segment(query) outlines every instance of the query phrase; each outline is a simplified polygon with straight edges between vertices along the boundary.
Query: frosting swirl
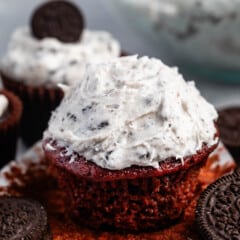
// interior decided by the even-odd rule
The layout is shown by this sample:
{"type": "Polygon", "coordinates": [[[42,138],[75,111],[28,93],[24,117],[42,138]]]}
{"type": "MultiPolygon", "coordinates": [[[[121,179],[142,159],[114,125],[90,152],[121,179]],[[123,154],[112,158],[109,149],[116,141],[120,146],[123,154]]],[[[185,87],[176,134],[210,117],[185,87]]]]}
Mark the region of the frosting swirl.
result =
{"type": "Polygon", "coordinates": [[[45,133],[45,138],[52,138],[61,144],[69,146],[69,154],[74,151],[104,168],[111,169],[122,169],[133,165],[159,167],[159,162],[169,157],[183,158],[196,153],[204,143],[210,146],[216,143],[217,139],[213,139],[216,132],[214,122],[217,117],[217,113],[213,106],[206,101],[195,87],[194,82],[185,82],[182,76],[178,72],[177,68],[170,68],[157,59],[145,57],[130,56],[113,59],[102,63],[89,65],[83,80],[67,92],[62,103],[52,115],[48,129],[45,133]]]}
{"type": "Polygon", "coordinates": [[[110,33],[102,31],[91,31],[86,29],[84,30],[80,41],[76,43],[63,43],[54,38],[47,38],[40,40],[33,37],[29,28],[27,27],[21,27],[14,32],[9,45],[8,51],[1,61],[1,70],[8,76],[12,77],[18,81],[23,81],[27,84],[35,86],[46,84],[47,85],[54,86],[59,83],[70,85],[81,79],[85,71],[86,65],[89,61],[94,62],[101,60],[120,56],[120,47],[119,42],[110,35],[110,33]]]}

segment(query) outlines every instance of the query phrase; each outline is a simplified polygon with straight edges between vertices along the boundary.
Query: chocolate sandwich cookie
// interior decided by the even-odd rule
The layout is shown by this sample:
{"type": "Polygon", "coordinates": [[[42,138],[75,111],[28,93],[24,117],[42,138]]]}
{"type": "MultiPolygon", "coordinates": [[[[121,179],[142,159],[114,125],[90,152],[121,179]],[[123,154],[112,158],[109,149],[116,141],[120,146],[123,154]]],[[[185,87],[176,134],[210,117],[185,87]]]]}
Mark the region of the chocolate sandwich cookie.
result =
{"type": "Polygon", "coordinates": [[[43,206],[39,203],[35,201],[27,199],[15,197],[0,197],[0,239],[5,240],[48,240],[52,239],[52,238],[47,222],[47,214],[43,206]]]}
{"type": "Polygon", "coordinates": [[[58,38],[57,39],[63,42],[70,43],[77,42],[80,38],[82,31],[84,27],[84,19],[82,14],[78,7],[77,8],[74,4],[67,1],[50,1],[40,6],[34,13],[32,17],[31,24],[32,32],[35,37],[40,39],[48,37],[58,38]]]}
{"type": "Polygon", "coordinates": [[[196,220],[197,226],[201,235],[203,239],[207,240],[236,239],[240,239],[240,178],[240,170],[230,175],[225,176],[221,178],[214,183],[209,186],[201,195],[198,202],[196,210],[196,220]]]}
{"type": "Polygon", "coordinates": [[[219,118],[217,123],[219,128],[220,133],[220,137],[222,141],[226,146],[231,153],[238,164],[240,164],[240,106],[236,106],[234,107],[229,107],[218,111],[219,115],[219,118]]]}

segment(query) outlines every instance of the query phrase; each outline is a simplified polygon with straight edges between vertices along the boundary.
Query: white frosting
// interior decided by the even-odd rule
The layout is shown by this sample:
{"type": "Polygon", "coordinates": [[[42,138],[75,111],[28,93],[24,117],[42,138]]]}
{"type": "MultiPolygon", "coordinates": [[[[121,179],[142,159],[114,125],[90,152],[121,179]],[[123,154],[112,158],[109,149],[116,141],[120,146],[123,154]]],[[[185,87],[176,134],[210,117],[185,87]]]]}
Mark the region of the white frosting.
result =
{"type": "Polygon", "coordinates": [[[44,84],[56,86],[57,83],[62,83],[70,85],[81,79],[85,71],[86,65],[89,61],[94,62],[120,56],[120,46],[118,41],[111,36],[109,32],[84,30],[81,39],[76,43],[63,43],[53,38],[46,38],[42,40],[39,40],[33,37],[28,27],[21,27],[14,32],[9,45],[8,51],[2,60],[1,67],[2,71],[7,75],[17,80],[22,81],[30,85],[40,85],[44,84]]]}
{"type": "Polygon", "coordinates": [[[158,37],[158,41],[168,49],[168,54],[180,59],[181,61],[185,60],[189,63],[196,63],[201,65],[224,68],[240,68],[240,33],[239,29],[240,21],[240,0],[122,0],[132,10],[138,10],[138,14],[148,26],[148,22],[152,28],[152,32],[158,37]]]}
{"type": "Polygon", "coordinates": [[[45,133],[45,138],[53,138],[64,144],[69,146],[68,154],[74,151],[104,168],[113,169],[122,169],[134,165],[159,167],[159,162],[169,157],[174,157],[182,159],[186,156],[194,154],[202,147],[203,142],[210,146],[216,143],[214,121],[218,117],[214,107],[203,98],[195,87],[194,82],[185,82],[182,76],[178,72],[177,68],[170,68],[157,59],[145,57],[130,56],[111,60],[102,63],[89,65],[85,76],[79,84],[68,91],[62,103],[52,115],[48,129],[45,133]]]}
{"type": "Polygon", "coordinates": [[[8,99],[2,94],[0,94],[0,118],[2,117],[7,110],[9,103],[8,99]]]}

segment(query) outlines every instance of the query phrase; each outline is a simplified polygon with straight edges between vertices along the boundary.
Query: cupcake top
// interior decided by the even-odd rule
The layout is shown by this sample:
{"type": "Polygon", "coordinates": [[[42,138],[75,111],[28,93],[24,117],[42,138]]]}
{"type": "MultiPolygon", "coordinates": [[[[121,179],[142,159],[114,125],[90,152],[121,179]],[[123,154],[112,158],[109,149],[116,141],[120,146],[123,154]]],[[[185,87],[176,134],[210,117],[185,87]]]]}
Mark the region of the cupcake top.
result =
{"type": "Polygon", "coordinates": [[[217,113],[212,105],[206,102],[195,87],[194,82],[185,82],[182,76],[178,72],[177,68],[170,68],[157,59],[145,57],[129,56],[114,59],[100,63],[89,65],[83,80],[74,87],[69,89],[66,93],[62,103],[53,114],[49,123],[49,127],[45,134],[45,139],[54,139],[61,146],[67,146],[68,150],[66,154],[70,154],[74,151],[101,167],[116,170],[123,169],[133,165],[159,167],[159,163],[169,157],[174,157],[181,160],[185,157],[196,153],[205,144],[211,146],[218,141],[215,137],[216,131],[214,122],[217,117],[217,113]]]}
{"type": "Polygon", "coordinates": [[[22,81],[27,84],[35,86],[43,85],[55,86],[59,83],[70,85],[82,78],[85,71],[86,64],[90,61],[95,62],[105,59],[120,56],[120,45],[118,41],[112,37],[110,33],[102,31],[83,30],[81,38],[79,41],[71,43],[66,43],[52,37],[48,37],[41,39],[34,37],[29,27],[21,27],[14,32],[10,41],[8,50],[1,62],[1,69],[3,73],[17,81],[22,81]]]}
{"type": "Polygon", "coordinates": [[[7,110],[9,103],[8,98],[7,100],[7,96],[6,98],[3,94],[0,94],[0,117],[1,119],[7,110]]]}

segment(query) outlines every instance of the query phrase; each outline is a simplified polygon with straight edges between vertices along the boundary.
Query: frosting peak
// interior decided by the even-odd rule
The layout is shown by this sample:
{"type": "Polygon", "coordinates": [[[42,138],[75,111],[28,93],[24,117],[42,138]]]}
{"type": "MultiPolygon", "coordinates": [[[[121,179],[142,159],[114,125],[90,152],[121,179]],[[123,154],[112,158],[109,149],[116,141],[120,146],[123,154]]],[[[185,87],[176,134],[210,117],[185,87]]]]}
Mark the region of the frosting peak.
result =
{"type": "Polygon", "coordinates": [[[69,147],[70,152],[75,151],[89,160],[104,168],[113,169],[122,169],[134,165],[159,167],[159,162],[169,157],[181,158],[195,153],[202,148],[202,144],[206,143],[210,146],[216,143],[214,137],[216,130],[214,124],[217,114],[213,106],[205,101],[195,87],[194,82],[185,82],[182,76],[178,72],[177,68],[170,68],[157,59],[145,57],[130,56],[111,60],[102,63],[89,65],[83,81],[69,91],[61,104],[53,114],[48,129],[45,133],[45,138],[52,138],[69,147]]]}

